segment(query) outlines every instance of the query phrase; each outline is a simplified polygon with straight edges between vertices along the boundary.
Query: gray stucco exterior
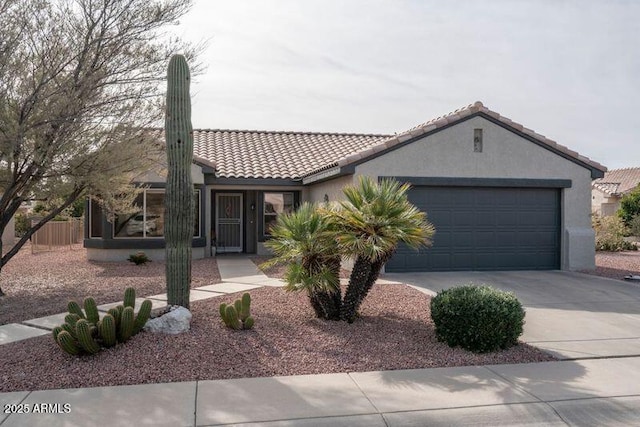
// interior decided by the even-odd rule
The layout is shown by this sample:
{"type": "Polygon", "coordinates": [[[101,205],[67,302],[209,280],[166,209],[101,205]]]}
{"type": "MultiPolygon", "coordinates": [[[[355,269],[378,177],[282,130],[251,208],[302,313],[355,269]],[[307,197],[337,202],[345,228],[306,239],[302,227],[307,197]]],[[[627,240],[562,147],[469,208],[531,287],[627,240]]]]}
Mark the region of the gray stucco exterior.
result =
{"type": "Polygon", "coordinates": [[[591,171],[584,167],[532,142],[505,128],[479,116],[461,122],[355,166],[354,183],[360,175],[376,178],[383,176],[398,176],[468,178],[556,179],[571,180],[571,187],[561,189],[561,268],[565,270],[594,269],[595,265],[594,232],[591,227],[591,171]],[[474,129],[483,129],[483,152],[474,152],[474,129]]]}

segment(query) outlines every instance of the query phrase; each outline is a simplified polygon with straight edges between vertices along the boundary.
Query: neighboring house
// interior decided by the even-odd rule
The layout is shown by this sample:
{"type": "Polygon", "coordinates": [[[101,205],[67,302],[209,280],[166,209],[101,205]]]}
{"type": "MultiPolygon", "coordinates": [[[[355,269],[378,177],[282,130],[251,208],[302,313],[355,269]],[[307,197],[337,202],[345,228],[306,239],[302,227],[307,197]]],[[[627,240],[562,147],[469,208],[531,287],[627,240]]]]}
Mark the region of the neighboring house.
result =
{"type": "MultiPolygon", "coordinates": [[[[574,270],[594,268],[594,238],[589,212],[592,180],[603,176],[607,168],[476,103],[396,135],[372,135],[327,133],[212,130],[195,130],[193,174],[198,203],[193,243],[195,258],[224,253],[264,254],[270,226],[280,214],[291,211],[302,201],[323,202],[341,200],[343,187],[357,182],[359,175],[379,179],[387,177],[411,183],[410,200],[425,211],[437,230],[432,248],[415,251],[401,247],[386,266],[386,271],[560,269],[574,270]]],[[[150,187],[139,200],[140,213],[109,223],[98,206],[90,206],[86,245],[90,259],[121,259],[138,250],[143,250],[153,258],[163,257],[164,184],[161,178],[149,181],[150,187]],[[128,226],[132,218],[136,225],[128,226]]]]}
{"type": "Polygon", "coordinates": [[[592,212],[604,216],[609,216],[615,214],[620,207],[620,201],[623,196],[631,191],[640,184],[640,168],[625,168],[607,171],[602,178],[594,180],[592,184],[592,212]]]}

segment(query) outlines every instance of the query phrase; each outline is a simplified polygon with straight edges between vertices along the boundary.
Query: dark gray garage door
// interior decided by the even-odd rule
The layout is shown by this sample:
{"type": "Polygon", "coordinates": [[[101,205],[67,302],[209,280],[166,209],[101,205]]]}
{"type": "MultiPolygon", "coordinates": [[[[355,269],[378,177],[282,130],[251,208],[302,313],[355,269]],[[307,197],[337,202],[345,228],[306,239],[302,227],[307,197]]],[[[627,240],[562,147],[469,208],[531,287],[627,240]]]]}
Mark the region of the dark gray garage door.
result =
{"type": "Polygon", "coordinates": [[[408,196],[411,202],[427,213],[428,219],[437,227],[432,247],[415,251],[402,245],[386,266],[387,272],[415,271],[496,270],[543,269],[558,269],[560,257],[560,209],[559,189],[521,188],[451,187],[418,186],[411,189],[408,196]]]}

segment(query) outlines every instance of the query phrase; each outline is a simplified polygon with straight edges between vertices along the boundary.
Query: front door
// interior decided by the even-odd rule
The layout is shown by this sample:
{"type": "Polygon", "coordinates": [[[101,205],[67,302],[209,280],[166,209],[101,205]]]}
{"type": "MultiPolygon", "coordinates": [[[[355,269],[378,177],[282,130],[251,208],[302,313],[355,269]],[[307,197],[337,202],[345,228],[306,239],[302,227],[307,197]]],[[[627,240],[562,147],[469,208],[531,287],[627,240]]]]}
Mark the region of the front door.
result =
{"type": "Polygon", "coordinates": [[[216,212],[215,219],[216,225],[215,229],[216,233],[216,238],[215,245],[217,253],[238,252],[243,252],[242,237],[243,232],[242,209],[242,193],[216,193],[215,203],[216,207],[216,212]]]}

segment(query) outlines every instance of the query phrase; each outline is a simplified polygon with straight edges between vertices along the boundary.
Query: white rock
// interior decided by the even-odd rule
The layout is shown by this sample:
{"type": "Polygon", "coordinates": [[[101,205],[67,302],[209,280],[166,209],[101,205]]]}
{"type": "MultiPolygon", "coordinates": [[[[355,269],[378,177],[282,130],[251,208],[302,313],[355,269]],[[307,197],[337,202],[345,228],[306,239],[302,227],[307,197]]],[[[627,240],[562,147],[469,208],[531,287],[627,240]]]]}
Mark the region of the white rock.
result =
{"type": "Polygon", "coordinates": [[[156,318],[148,320],[144,328],[145,332],[146,331],[170,334],[177,334],[185,332],[190,329],[190,323],[192,316],[189,310],[183,307],[172,307],[168,313],[156,318]]]}

